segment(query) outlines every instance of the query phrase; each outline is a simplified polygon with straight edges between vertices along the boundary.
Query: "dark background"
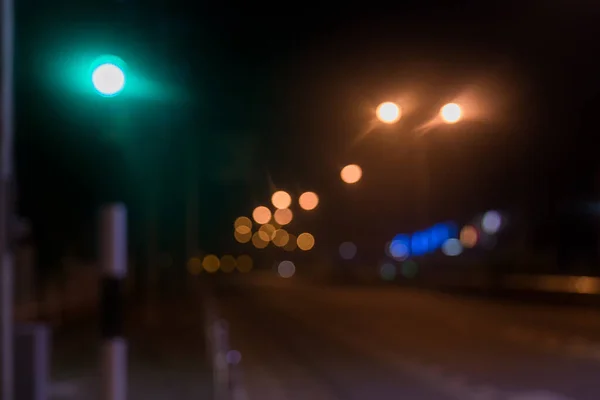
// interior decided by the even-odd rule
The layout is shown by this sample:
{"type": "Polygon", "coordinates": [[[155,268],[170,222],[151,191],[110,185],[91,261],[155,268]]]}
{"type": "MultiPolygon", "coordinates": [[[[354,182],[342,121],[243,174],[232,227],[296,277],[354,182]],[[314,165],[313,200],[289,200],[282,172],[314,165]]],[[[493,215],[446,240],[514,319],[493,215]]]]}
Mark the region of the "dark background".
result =
{"type": "Polygon", "coordinates": [[[231,222],[257,205],[267,203],[274,187],[292,191],[315,190],[322,197],[318,213],[298,222],[320,234],[326,245],[345,240],[383,241],[399,231],[407,232],[424,227],[414,210],[419,203],[414,184],[424,176],[415,159],[425,142],[413,139],[409,129],[435,114],[441,105],[469,87],[484,94],[484,106],[495,112],[489,118],[445,128],[426,137],[432,176],[432,201],[428,223],[449,219],[460,220],[490,208],[517,210],[535,226],[534,246],[596,249],[596,220],[583,205],[597,200],[598,164],[596,147],[598,95],[598,6],[584,2],[504,2],[496,4],[477,2],[401,2],[394,5],[321,3],[319,7],[211,5],[178,2],[57,2],[19,1],[17,53],[17,165],[20,214],[31,218],[42,265],[54,265],[66,253],[89,258],[94,257],[96,213],[100,204],[113,200],[125,200],[132,216],[132,243],[142,247],[152,208],[158,216],[161,248],[180,253],[184,247],[186,200],[192,184],[198,186],[200,248],[218,253],[232,248],[231,222]],[[132,74],[140,73],[174,96],[104,99],[75,90],[58,77],[61,65],[83,64],[91,54],[116,53],[128,62],[132,74]],[[367,133],[375,105],[409,91],[417,108],[403,119],[403,126],[367,133]],[[365,174],[360,187],[346,187],[339,181],[339,169],[350,161],[362,165],[365,174]]]}

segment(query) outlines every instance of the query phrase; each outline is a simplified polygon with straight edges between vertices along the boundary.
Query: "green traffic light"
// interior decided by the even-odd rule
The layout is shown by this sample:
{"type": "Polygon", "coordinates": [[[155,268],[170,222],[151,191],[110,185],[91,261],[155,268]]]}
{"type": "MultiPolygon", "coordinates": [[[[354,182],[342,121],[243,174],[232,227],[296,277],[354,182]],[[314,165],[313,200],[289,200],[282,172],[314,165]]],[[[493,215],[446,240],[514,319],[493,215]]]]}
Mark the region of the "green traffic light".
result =
{"type": "Polygon", "coordinates": [[[117,57],[113,56],[103,56],[96,60],[92,68],[91,78],[94,88],[101,96],[108,97],[112,97],[121,93],[125,86],[126,82],[126,77],[124,67],[125,65],[123,61],[117,57]]]}
{"type": "Polygon", "coordinates": [[[114,64],[102,64],[95,69],[92,74],[92,81],[95,88],[98,93],[104,96],[114,96],[118,94],[123,90],[125,83],[125,76],[122,70],[114,64]]]}

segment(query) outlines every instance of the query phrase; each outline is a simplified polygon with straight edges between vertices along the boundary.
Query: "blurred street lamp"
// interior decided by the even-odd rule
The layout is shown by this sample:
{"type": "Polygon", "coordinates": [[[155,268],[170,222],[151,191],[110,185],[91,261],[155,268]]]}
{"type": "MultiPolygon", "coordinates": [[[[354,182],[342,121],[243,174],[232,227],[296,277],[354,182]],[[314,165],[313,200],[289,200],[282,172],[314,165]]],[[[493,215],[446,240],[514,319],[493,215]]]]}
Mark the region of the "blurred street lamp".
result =
{"type": "Polygon", "coordinates": [[[91,79],[94,87],[98,94],[104,97],[112,97],[120,94],[124,88],[126,83],[125,64],[120,58],[112,55],[106,55],[97,59],[92,67],[91,79]]]}
{"type": "Polygon", "coordinates": [[[449,124],[453,124],[459,121],[462,117],[463,112],[461,108],[458,104],[454,103],[450,103],[443,106],[440,111],[440,115],[443,121],[449,124]]]}
{"type": "Polygon", "coordinates": [[[392,102],[384,102],[379,105],[376,110],[376,115],[379,121],[388,124],[392,124],[397,122],[401,117],[401,111],[400,107],[396,104],[392,102]]]}

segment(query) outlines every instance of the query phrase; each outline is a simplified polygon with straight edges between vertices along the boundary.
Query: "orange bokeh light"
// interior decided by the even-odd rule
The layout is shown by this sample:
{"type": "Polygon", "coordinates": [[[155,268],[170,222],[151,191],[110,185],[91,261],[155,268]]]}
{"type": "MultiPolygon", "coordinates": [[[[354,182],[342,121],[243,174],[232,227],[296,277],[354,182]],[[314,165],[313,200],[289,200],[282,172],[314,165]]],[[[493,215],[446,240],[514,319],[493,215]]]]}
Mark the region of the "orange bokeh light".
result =
{"type": "Polygon", "coordinates": [[[289,193],[288,193],[284,191],[277,191],[272,195],[271,200],[272,203],[275,208],[279,209],[283,209],[287,208],[291,205],[292,199],[289,193]]]}
{"type": "Polygon", "coordinates": [[[245,273],[250,272],[250,271],[253,267],[253,261],[251,257],[247,255],[242,255],[237,258],[236,263],[237,268],[240,272],[245,273]]]}
{"type": "Polygon", "coordinates": [[[219,270],[220,266],[220,259],[215,255],[210,254],[210,255],[205,256],[202,262],[203,269],[210,273],[213,273],[219,270]]]}
{"type": "Polygon", "coordinates": [[[357,164],[351,164],[346,166],[342,169],[340,174],[341,178],[344,182],[349,184],[353,184],[357,182],[361,179],[362,175],[362,169],[357,164]]]}
{"type": "Polygon", "coordinates": [[[268,223],[270,220],[272,215],[270,210],[267,207],[263,206],[259,206],[254,209],[252,216],[255,222],[262,225],[268,223]]]}
{"type": "Polygon", "coordinates": [[[302,209],[309,211],[314,209],[318,206],[319,202],[319,198],[317,194],[313,192],[305,192],[299,196],[299,204],[302,209]]]}
{"type": "Polygon", "coordinates": [[[479,235],[477,229],[470,225],[466,225],[468,226],[463,227],[460,233],[460,241],[464,248],[474,248],[478,241],[479,235]]]}
{"type": "Polygon", "coordinates": [[[253,236],[252,237],[252,242],[254,246],[258,249],[263,249],[267,247],[269,243],[270,242],[264,239],[266,238],[262,238],[266,235],[264,232],[255,232],[253,236]]]}
{"type": "Polygon", "coordinates": [[[234,257],[230,255],[225,255],[221,257],[220,263],[220,267],[223,272],[229,273],[235,270],[237,265],[235,257],[234,257]]]}
{"type": "Polygon", "coordinates": [[[252,236],[252,232],[250,231],[243,233],[243,234],[236,230],[234,233],[234,237],[237,242],[242,243],[247,243],[251,240],[252,236]]]}
{"type": "Polygon", "coordinates": [[[293,214],[291,210],[286,208],[284,209],[277,209],[274,214],[274,219],[276,223],[282,226],[289,224],[292,220],[293,218],[293,214]]]}
{"type": "Polygon", "coordinates": [[[288,243],[290,239],[290,235],[284,229],[280,229],[274,232],[272,243],[278,247],[283,247],[288,243]]]}
{"type": "Polygon", "coordinates": [[[247,217],[241,216],[236,219],[234,223],[234,227],[236,232],[243,235],[248,233],[251,232],[252,228],[252,221],[247,217]]]}
{"type": "Polygon", "coordinates": [[[307,251],[313,248],[315,243],[315,240],[312,234],[308,233],[303,233],[298,236],[297,241],[297,246],[302,250],[307,251]]]}
{"type": "Polygon", "coordinates": [[[288,241],[284,246],[283,249],[286,251],[294,251],[297,247],[297,238],[295,235],[291,234],[289,234],[288,241]]]}
{"type": "Polygon", "coordinates": [[[272,240],[277,229],[272,225],[270,224],[263,224],[259,229],[258,233],[260,238],[264,241],[268,242],[272,240]]]}

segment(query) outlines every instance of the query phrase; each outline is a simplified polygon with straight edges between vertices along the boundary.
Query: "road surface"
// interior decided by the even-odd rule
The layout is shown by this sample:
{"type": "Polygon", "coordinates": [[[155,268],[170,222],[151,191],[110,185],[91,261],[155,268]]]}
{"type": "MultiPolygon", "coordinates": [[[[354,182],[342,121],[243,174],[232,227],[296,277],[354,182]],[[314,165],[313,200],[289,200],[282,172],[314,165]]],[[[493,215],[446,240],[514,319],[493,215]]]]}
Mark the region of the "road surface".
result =
{"type": "Polygon", "coordinates": [[[547,307],[462,297],[394,286],[359,288],[308,285],[280,278],[259,284],[238,283],[219,297],[221,314],[230,322],[232,346],[241,352],[242,360],[240,364],[249,399],[273,400],[294,399],[385,400],[389,399],[534,400],[553,399],[600,400],[600,312],[589,309],[547,307]]]}
{"type": "MultiPolygon", "coordinates": [[[[212,376],[205,352],[206,348],[202,303],[200,296],[191,295],[169,300],[162,300],[153,307],[152,318],[147,318],[145,308],[140,306],[128,307],[126,329],[129,342],[129,393],[128,400],[157,400],[170,399],[195,400],[212,399],[212,376]]],[[[92,318],[58,330],[53,340],[52,369],[53,380],[52,391],[52,400],[91,400],[100,399],[101,391],[99,352],[100,348],[99,325],[97,318],[92,318]]]]}

